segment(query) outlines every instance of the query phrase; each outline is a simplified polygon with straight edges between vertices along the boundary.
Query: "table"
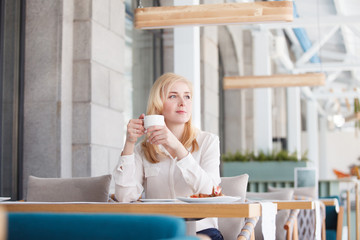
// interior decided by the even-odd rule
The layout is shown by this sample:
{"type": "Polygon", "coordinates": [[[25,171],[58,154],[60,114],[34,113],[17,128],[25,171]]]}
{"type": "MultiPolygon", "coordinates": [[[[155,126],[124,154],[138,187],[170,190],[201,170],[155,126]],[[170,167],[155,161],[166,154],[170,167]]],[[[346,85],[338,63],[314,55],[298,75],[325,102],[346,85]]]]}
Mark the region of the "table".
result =
{"type": "MultiPolygon", "coordinates": [[[[2,207],[8,212],[46,212],[87,213],[127,213],[150,214],[160,214],[171,215],[189,219],[197,219],[211,217],[221,217],[230,218],[234,217],[239,218],[248,218],[261,216],[261,204],[258,202],[234,203],[185,203],[181,202],[161,203],[142,203],[138,202],[134,203],[84,203],[64,202],[60,203],[38,202],[1,202],[0,207],[2,207]]],[[[271,201],[277,204],[278,209],[314,209],[314,202],[305,200],[298,200],[294,201],[271,201]]]]}
{"type": "MultiPolygon", "coordinates": [[[[156,214],[164,214],[173,215],[186,218],[224,217],[251,217],[260,216],[261,207],[259,202],[237,203],[211,203],[207,204],[175,202],[163,203],[92,203],[84,202],[80,203],[70,202],[55,203],[47,202],[1,202],[0,205],[4,207],[9,212],[77,212],[100,213],[133,213],[156,214]]],[[[270,202],[277,203],[278,210],[287,209],[314,209],[314,201],[304,200],[275,200],[270,202]]]]}
{"type": "Polygon", "coordinates": [[[72,203],[44,203],[22,202],[1,202],[0,205],[8,212],[64,212],[69,213],[73,212],[88,213],[124,213],[159,214],[172,215],[185,218],[196,218],[219,217],[236,217],[240,218],[261,216],[261,207],[259,203],[219,203],[203,204],[175,202],[173,203],[72,203]]]}

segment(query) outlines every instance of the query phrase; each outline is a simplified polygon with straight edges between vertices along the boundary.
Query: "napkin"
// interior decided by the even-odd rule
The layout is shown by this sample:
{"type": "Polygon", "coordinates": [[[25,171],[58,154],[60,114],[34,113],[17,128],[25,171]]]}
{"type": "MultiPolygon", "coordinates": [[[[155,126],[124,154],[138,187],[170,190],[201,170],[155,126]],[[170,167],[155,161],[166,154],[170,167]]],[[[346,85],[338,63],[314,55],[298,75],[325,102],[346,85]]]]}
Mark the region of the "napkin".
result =
{"type": "Polygon", "coordinates": [[[321,240],[321,214],[320,203],[319,201],[315,201],[315,215],[316,219],[315,224],[315,239],[317,240],[321,240]]]}
{"type": "Polygon", "coordinates": [[[262,224],[262,229],[263,239],[266,240],[275,240],[276,234],[276,223],[275,225],[276,220],[277,208],[277,204],[275,204],[271,202],[260,202],[261,206],[262,216],[261,214],[262,224]]]}

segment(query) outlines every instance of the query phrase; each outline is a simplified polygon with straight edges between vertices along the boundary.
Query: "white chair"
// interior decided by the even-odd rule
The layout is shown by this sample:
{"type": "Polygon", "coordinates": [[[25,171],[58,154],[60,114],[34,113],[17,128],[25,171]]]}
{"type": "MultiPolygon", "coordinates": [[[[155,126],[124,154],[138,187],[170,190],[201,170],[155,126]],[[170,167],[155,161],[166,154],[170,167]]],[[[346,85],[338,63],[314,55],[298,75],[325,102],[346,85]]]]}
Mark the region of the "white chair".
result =
{"type": "MultiPolygon", "coordinates": [[[[249,175],[247,174],[231,177],[222,177],[220,185],[222,189],[222,194],[229,196],[237,196],[241,198],[241,201],[245,201],[246,197],[246,193],[249,175]]],[[[218,220],[219,228],[225,240],[231,240],[236,239],[241,230],[244,225],[244,218],[219,218],[218,220]]]]}
{"type": "Polygon", "coordinates": [[[42,178],[31,176],[29,176],[27,191],[27,195],[26,200],[30,202],[107,202],[109,199],[109,188],[112,176],[109,174],[107,175],[92,177],[64,178],[42,178]]]}

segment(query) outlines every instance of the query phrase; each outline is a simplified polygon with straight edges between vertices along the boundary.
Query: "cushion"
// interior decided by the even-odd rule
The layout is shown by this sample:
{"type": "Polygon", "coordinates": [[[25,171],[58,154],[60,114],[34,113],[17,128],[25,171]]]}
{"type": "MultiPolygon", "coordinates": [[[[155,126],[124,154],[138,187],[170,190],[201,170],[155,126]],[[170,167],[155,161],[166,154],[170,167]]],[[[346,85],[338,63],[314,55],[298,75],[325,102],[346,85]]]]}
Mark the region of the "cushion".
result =
{"type": "Polygon", "coordinates": [[[314,187],[309,187],[291,188],[279,188],[268,186],[268,191],[271,192],[287,190],[294,190],[294,196],[302,196],[309,197],[313,199],[317,199],[318,198],[317,189],[314,187]]]}
{"type": "Polygon", "coordinates": [[[8,220],[8,239],[62,240],[77,240],[81,239],[92,240],[115,240],[122,239],[131,240],[144,239],[148,240],[169,239],[180,239],[184,240],[196,238],[186,237],[186,228],[185,221],[181,218],[171,216],[128,214],[76,213],[9,213],[8,220]]]}
{"type": "MultiPolygon", "coordinates": [[[[290,189],[291,190],[287,190],[272,192],[265,192],[261,193],[255,192],[248,192],[246,193],[247,197],[247,199],[252,200],[265,200],[263,199],[272,200],[290,200],[293,198],[294,190],[290,189]]],[[[284,228],[284,226],[289,217],[290,213],[290,210],[280,210],[277,212],[276,219],[276,239],[279,240],[286,239],[286,231],[284,228]]],[[[261,229],[261,220],[260,218],[255,228],[255,235],[257,240],[259,239],[263,239],[263,237],[261,229]]]]}
{"type": "Polygon", "coordinates": [[[29,176],[27,192],[27,201],[40,202],[108,202],[109,189],[111,178],[111,174],[95,177],[67,178],[40,178],[32,176],[29,176]]]}
{"type": "MultiPolygon", "coordinates": [[[[241,201],[245,201],[248,181],[249,175],[247,174],[231,177],[222,177],[220,185],[222,188],[222,194],[229,196],[237,196],[241,197],[241,201]]],[[[240,232],[244,223],[244,218],[218,218],[219,229],[225,239],[237,239],[237,236],[240,232]]]]}

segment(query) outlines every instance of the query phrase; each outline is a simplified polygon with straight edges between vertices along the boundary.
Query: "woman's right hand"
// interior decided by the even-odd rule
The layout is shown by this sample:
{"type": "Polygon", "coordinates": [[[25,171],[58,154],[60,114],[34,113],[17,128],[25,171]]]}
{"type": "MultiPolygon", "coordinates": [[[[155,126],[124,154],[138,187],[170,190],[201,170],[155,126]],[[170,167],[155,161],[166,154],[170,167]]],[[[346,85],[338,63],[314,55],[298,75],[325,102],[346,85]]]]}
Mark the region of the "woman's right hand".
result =
{"type": "Polygon", "coordinates": [[[133,154],[134,150],[135,143],[136,143],[138,138],[145,134],[145,130],[144,126],[143,121],[145,115],[143,114],[141,114],[138,119],[131,119],[128,124],[127,127],[126,141],[124,146],[123,151],[121,154],[122,156],[125,155],[129,155],[133,154]]]}
{"type": "Polygon", "coordinates": [[[126,138],[126,142],[135,144],[137,141],[137,139],[145,134],[144,122],[143,120],[145,115],[143,114],[141,114],[138,119],[131,119],[127,125],[127,131],[126,138]]]}

